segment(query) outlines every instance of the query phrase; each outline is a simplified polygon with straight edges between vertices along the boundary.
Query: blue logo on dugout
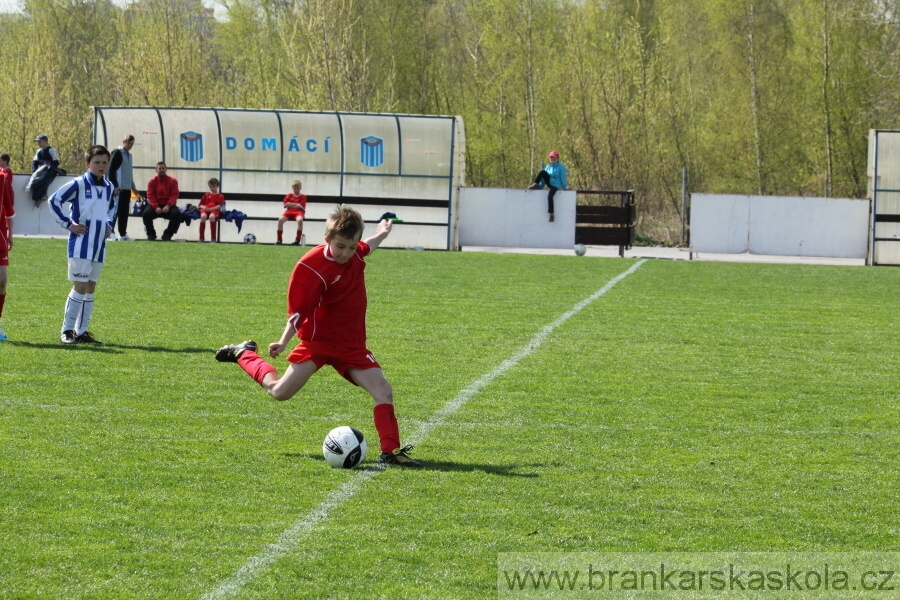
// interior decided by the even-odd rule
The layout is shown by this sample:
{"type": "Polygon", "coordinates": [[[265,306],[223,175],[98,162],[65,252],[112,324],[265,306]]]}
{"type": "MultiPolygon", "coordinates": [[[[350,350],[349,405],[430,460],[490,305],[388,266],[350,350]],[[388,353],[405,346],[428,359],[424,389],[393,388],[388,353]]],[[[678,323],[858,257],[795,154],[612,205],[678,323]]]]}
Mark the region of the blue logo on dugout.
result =
{"type": "Polygon", "coordinates": [[[363,165],[374,168],[380,166],[384,160],[384,141],[376,136],[368,136],[360,139],[360,160],[363,165]]]}
{"type": "Polygon", "coordinates": [[[196,162],[203,159],[203,143],[202,134],[191,131],[180,133],[180,157],[187,162],[196,162]]]}

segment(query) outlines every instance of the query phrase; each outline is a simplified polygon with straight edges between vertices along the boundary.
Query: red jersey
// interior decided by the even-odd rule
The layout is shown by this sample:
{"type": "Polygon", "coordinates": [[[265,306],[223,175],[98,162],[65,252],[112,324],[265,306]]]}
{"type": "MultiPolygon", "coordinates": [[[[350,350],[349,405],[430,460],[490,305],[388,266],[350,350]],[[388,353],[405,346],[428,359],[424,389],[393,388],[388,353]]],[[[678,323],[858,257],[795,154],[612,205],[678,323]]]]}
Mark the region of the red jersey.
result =
{"type": "Polygon", "coordinates": [[[14,202],[14,192],[13,187],[14,175],[12,169],[8,167],[0,168],[0,175],[4,174],[7,176],[6,185],[6,192],[9,198],[11,203],[14,202]]]}
{"type": "Polygon", "coordinates": [[[9,247],[9,224],[8,219],[15,216],[14,205],[14,197],[11,184],[12,174],[10,170],[7,174],[8,169],[0,170],[0,256],[2,256],[9,247]]]}
{"type": "Polygon", "coordinates": [[[170,176],[161,177],[158,174],[148,181],[147,194],[147,203],[155,208],[175,205],[178,199],[179,191],[178,183],[176,179],[170,176]]]}
{"type": "Polygon", "coordinates": [[[221,206],[225,201],[224,195],[220,193],[216,194],[207,191],[201,198],[199,204],[200,207],[204,207],[212,209],[221,208],[221,206]]]}
{"type": "Polygon", "coordinates": [[[365,349],[367,296],[364,278],[365,258],[372,251],[364,241],[357,244],[356,254],[346,263],[341,265],[334,260],[327,245],[319,245],[302,257],[293,270],[288,286],[287,313],[302,340],[342,350],[365,349]]]}
{"type": "Polygon", "coordinates": [[[305,194],[295,195],[293,193],[289,193],[284,197],[283,202],[287,210],[294,211],[299,211],[305,214],[307,203],[307,197],[305,194]],[[297,208],[293,207],[289,208],[286,205],[289,203],[301,204],[301,208],[297,208]]]}

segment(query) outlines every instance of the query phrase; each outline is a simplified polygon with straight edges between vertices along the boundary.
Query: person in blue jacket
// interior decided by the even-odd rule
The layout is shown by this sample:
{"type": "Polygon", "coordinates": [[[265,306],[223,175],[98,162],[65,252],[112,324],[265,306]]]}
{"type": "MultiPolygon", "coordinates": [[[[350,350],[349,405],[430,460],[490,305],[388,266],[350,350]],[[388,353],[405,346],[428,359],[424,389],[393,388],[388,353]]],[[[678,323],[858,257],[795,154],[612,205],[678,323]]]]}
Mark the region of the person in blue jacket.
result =
{"type": "Polygon", "coordinates": [[[531,190],[537,190],[542,189],[545,185],[549,188],[548,201],[549,222],[553,222],[555,217],[554,212],[554,196],[557,190],[567,188],[567,169],[559,160],[559,154],[555,151],[551,151],[548,156],[550,162],[538,174],[533,183],[528,189],[531,190]]]}

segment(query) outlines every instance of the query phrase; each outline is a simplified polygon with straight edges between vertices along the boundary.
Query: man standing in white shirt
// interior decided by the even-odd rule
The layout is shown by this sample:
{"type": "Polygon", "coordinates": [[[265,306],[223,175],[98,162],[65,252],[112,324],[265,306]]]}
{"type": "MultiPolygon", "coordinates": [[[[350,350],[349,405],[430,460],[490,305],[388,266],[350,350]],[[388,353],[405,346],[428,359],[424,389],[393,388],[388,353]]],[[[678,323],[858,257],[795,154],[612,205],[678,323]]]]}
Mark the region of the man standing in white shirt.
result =
{"type": "Polygon", "coordinates": [[[133,241],[132,237],[127,234],[127,229],[132,191],[137,191],[134,185],[133,174],[133,157],[131,153],[135,140],[134,135],[128,134],[123,140],[120,146],[112,152],[108,172],[108,179],[115,187],[114,192],[118,200],[118,208],[116,218],[113,223],[113,230],[118,229],[119,235],[117,239],[114,231],[110,233],[109,240],[133,241]]]}

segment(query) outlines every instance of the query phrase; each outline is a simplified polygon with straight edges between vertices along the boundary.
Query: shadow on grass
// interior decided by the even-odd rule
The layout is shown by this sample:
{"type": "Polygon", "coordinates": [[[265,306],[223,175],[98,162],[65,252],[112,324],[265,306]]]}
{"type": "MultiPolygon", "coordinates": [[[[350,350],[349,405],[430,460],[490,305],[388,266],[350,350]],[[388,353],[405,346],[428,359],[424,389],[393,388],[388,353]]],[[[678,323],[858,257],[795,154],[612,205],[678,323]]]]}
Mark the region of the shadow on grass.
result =
{"type": "Polygon", "coordinates": [[[89,344],[83,343],[67,345],[59,343],[42,343],[22,341],[10,341],[4,343],[13,346],[18,346],[43,349],[72,351],[74,350],[107,353],[121,353],[127,350],[135,350],[149,352],[182,353],[209,354],[211,358],[215,355],[215,349],[207,348],[172,348],[143,345],[130,345],[110,343],[96,344],[89,344]]]}
{"type": "MultiPolygon", "coordinates": [[[[462,463],[446,461],[435,461],[424,459],[420,462],[424,465],[421,470],[427,470],[451,472],[472,472],[479,471],[494,475],[509,477],[535,478],[540,476],[535,472],[518,472],[525,468],[532,469],[543,466],[539,463],[520,465],[516,464],[510,465],[497,465],[462,463]]],[[[325,462],[324,458],[321,454],[309,453],[283,453],[282,456],[289,458],[297,458],[314,460],[325,462]]],[[[362,468],[375,468],[379,469],[385,468],[371,461],[364,464],[362,468]]]]}

